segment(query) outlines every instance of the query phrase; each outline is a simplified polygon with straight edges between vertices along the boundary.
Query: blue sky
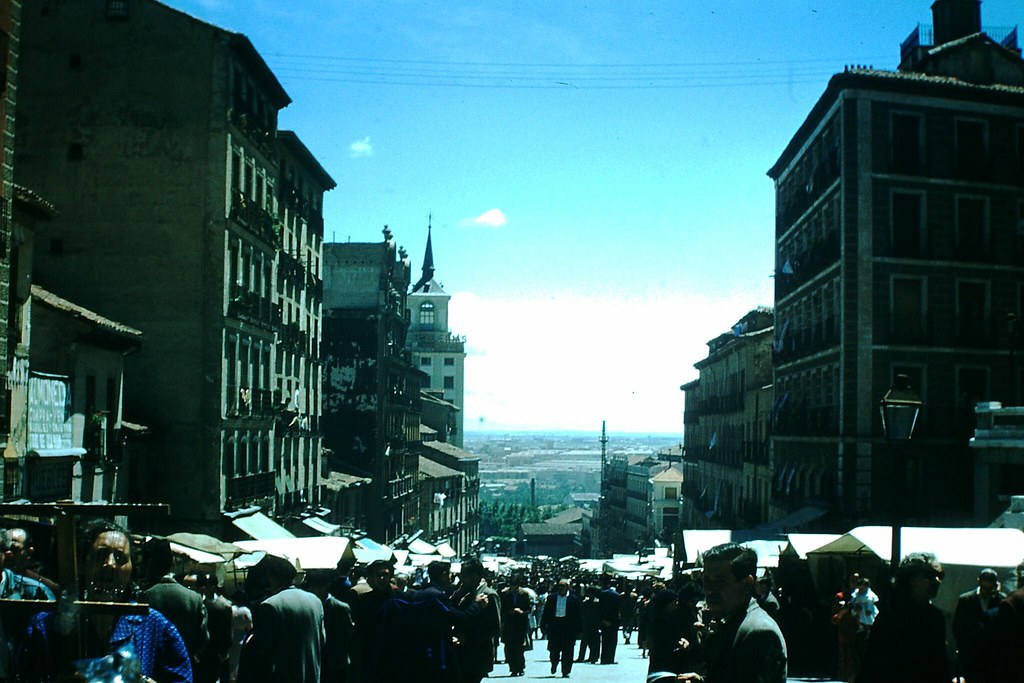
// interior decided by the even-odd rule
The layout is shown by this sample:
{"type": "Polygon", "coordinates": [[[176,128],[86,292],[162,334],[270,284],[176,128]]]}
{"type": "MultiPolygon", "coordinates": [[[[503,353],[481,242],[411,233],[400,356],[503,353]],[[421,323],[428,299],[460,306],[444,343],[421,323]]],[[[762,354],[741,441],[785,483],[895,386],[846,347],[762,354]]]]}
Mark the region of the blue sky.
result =
{"type": "MultiPolygon", "coordinates": [[[[900,43],[918,23],[931,24],[930,1],[683,0],[644,2],[561,0],[468,3],[457,0],[300,0],[168,0],[168,4],[210,23],[247,34],[294,100],[281,114],[279,127],[294,130],[339,184],[324,200],[327,241],[378,241],[385,223],[410,253],[416,274],[420,268],[430,213],[437,278],[452,295],[452,331],[467,336],[465,424],[469,430],[599,430],[602,419],[616,432],[682,433],[682,383],[698,376],[692,365],[706,355],[706,343],[755,306],[772,304],[774,194],[766,173],[834,74],[848,64],[896,68],[900,43]]],[[[981,15],[984,27],[1009,27],[1024,21],[1020,0],[984,0],[981,15]]]]}

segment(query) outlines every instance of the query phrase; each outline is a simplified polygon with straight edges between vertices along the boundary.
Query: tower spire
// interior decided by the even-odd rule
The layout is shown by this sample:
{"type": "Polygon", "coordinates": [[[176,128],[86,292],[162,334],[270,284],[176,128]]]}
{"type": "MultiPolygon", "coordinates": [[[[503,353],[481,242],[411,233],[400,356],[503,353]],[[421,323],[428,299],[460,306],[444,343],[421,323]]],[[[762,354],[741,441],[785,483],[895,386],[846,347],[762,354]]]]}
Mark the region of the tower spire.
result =
{"type": "Polygon", "coordinates": [[[426,291],[425,287],[433,280],[434,274],[434,265],[432,251],[431,233],[432,229],[432,214],[428,214],[428,234],[422,268],[422,274],[420,279],[412,289],[413,294],[421,290],[426,291]]]}

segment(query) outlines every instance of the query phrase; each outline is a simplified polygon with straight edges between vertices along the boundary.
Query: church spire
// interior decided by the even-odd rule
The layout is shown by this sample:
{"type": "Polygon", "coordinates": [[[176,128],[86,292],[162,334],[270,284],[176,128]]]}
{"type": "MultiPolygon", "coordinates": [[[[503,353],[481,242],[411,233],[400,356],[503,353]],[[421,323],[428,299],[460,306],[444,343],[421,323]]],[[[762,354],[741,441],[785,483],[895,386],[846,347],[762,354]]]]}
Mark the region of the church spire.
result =
{"type": "Polygon", "coordinates": [[[422,268],[422,274],[420,279],[412,289],[413,294],[422,290],[425,292],[429,291],[434,275],[434,265],[432,251],[431,233],[432,229],[432,215],[428,215],[428,234],[425,253],[422,268]]]}

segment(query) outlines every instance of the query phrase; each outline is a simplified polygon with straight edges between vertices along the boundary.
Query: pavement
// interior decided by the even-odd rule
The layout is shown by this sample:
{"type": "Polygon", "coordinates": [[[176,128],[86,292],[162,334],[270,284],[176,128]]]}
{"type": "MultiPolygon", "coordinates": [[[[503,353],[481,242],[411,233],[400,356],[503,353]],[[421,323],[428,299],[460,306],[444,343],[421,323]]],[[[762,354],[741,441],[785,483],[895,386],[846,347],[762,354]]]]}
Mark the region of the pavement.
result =
{"type": "MultiPolygon", "coordinates": [[[[584,662],[574,664],[570,678],[562,679],[560,671],[554,675],[550,675],[550,661],[548,657],[547,644],[545,640],[534,641],[534,649],[526,653],[526,668],[524,676],[513,679],[509,676],[509,669],[506,663],[497,663],[489,676],[486,680],[507,679],[522,681],[536,680],[564,680],[588,683],[644,683],[648,672],[648,659],[641,657],[641,650],[636,646],[635,634],[630,645],[623,644],[621,636],[616,651],[616,663],[609,665],[592,664],[584,662]]],[[[813,678],[791,678],[787,679],[791,683],[842,683],[831,679],[813,678]]]]}

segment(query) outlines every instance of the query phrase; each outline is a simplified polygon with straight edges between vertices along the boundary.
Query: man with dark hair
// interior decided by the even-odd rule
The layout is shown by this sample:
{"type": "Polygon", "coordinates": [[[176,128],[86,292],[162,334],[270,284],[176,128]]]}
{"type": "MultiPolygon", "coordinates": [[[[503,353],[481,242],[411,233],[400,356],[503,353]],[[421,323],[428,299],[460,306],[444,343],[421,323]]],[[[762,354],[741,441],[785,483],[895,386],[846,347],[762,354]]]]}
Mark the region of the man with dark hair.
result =
{"type": "Polygon", "coordinates": [[[581,604],[579,597],[571,593],[568,579],[560,579],[546,600],[541,622],[541,628],[547,634],[552,676],[556,673],[560,661],[562,677],[569,677],[572,668],[575,642],[579,635],[582,627],[581,604]]]}
{"type": "Polygon", "coordinates": [[[205,647],[209,639],[207,610],[202,596],[179,583],[172,572],[173,556],[169,541],[163,538],[153,538],[144,545],[143,549],[152,583],[145,591],[145,601],[158,610],[177,627],[195,666],[197,656],[205,647]]]}
{"type": "Polygon", "coordinates": [[[604,574],[601,579],[602,589],[599,594],[598,603],[601,636],[600,659],[601,664],[614,664],[620,618],[620,610],[621,596],[616,590],[612,583],[610,575],[604,574]]]}
{"type": "Polygon", "coordinates": [[[260,574],[270,595],[258,605],[253,616],[253,638],[247,647],[250,657],[244,665],[249,667],[250,680],[262,683],[318,683],[321,679],[321,660],[325,637],[323,604],[316,596],[293,585],[296,570],[288,560],[267,554],[249,572],[261,567],[260,574]]]}
{"type": "Polygon", "coordinates": [[[758,604],[754,596],[754,586],[757,567],[757,554],[747,547],[733,543],[714,546],[704,554],[703,577],[706,605],[717,623],[705,642],[707,668],[704,674],[693,672],[680,675],[681,680],[715,683],[785,683],[787,675],[787,650],[785,641],[777,624],[758,604]]]}
{"type": "Polygon", "coordinates": [[[915,552],[909,554],[899,563],[887,608],[881,610],[872,627],[858,683],[936,683],[949,681],[951,677],[946,653],[945,622],[942,612],[930,602],[937,595],[944,573],[941,565],[932,553],[915,552]]]}
{"type": "Polygon", "coordinates": [[[324,621],[326,638],[322,664],[321,679],[322,683],[346,683],[351,660],[350,653],[354,623],[350,606],[330,593],[329,588],[336,576],[332,570],[319,569],[307,572],[302,587],[315,595],[321,600],[324,610],[324,621]]]}
{"type": "Polygon", "coordinates": [[[500,633],[500,613],[498,593],[486,584],[484,567],[478,559],[471,558],[462,562],[459,578],[460,582],[452,598],[453,606],[467,616],[455,622],[456,649],[462,683],[478,683],[492,671],[494,660],[493,640],[500,633]]]}
{"type": "Polygon", "coordinates": [[[977,578],[977,586],[959,596],[953,618],[952,631],[956,643],[957,659],[961,674],[973,680],[972,666],[974,661],[971,651],[972,644],[981,625],[983,614],[998,605],[1006,596],[999,589],[999,584],[997,572],[989,567],[981,570],[977,578]]]}

